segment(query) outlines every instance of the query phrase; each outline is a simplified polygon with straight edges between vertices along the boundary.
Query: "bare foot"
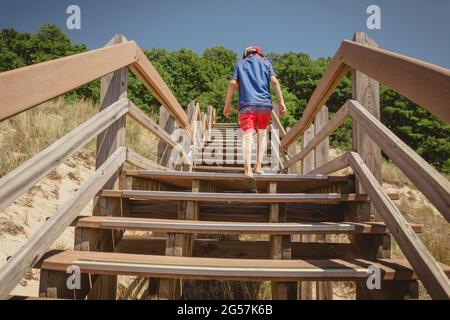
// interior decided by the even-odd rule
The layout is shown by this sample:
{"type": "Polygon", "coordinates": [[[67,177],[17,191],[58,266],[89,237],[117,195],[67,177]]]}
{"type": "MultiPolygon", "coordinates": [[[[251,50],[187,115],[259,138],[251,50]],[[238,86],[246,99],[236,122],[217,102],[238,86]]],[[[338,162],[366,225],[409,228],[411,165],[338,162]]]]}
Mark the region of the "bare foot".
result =
{"type": "Polygon", "coordinates": [[[255,166],[255,168],[254,169],[256,174],[263,174],[264,173],[261,167],[255,166]]]}

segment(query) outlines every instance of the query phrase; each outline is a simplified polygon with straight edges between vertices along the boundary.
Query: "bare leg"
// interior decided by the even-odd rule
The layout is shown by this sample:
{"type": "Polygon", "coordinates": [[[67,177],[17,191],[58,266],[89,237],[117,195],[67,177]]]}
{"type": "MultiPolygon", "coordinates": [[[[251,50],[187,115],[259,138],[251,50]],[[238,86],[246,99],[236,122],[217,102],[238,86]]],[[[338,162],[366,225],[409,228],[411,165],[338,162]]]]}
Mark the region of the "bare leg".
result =
{"type": "Polygon", "coordinates": [[[243,136],[242,146],[242,150],[244,163],[245,175],[248,176],[253,177],[253,172],[251,166],[251,159],[253,144],[253,133],[245,133],[243,136]]]}
{"type": "Polygon", "coordinates": [[[258,174],[262,172],[262,163],[263,157],[267,147],[267,129],[259,129],[257,135],[258,133],[257,142],[257,156],[255,170],[258,174]]]}

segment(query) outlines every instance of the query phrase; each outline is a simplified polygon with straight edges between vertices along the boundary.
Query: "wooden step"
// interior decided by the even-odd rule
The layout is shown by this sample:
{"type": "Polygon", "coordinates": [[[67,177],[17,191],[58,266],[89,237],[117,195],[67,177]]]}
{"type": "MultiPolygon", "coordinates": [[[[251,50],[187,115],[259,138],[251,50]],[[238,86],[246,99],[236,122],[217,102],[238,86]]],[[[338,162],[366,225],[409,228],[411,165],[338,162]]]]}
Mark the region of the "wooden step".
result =
{"type": "MultiPolygon", "coordinates": [[[[354,223],[355,222],[333,223],[250,223],[226,222],[184,220],[150,219],[123,217],[89,216],[91,217],[80,217],[76,222],[76,226],[81,228],[100,229],[130,230],[181,233],[226,234],[263,234],[278,235],[301,234],[385,234],[388,232],[385,224],[380,222],[354,223]]],[[[414,224],[411,226],[415,232],[421,232],[421,226],[414,224]]]]}
{"type": "MultiPolygon", "coordinates": [[[[409,264],[403,260],[377,260],[371,261],[362,259],[346,260],[337,259],[323,260],[284,260],[228,259],[143,255],[80,251],[49,252],[46,258],[38,265],[42,269],[66,272],[69,266],[78,266],[83,273],[138,276],[165,278],[236,280],[278,280],[282,279],[288,281],[315,280],[359,280],[367,278],[370,274],[368,270],[369,266],[377,266],[382,270],[381,275],[384,280],[416,280],[417,276],[409,264]]],[[[446,274],[450,276],[450,267],[442,265],[446,274]]]]}
{"type": "MultiPolygon", "coordinates": [[[[196,180],[208,182],[224,190],[233,190],[237,191],[242,190],[245,174],[235,173],[199,172],[160,171],[138,170],[127,170],[126,175],[131,176],[148,179],[172,186],[181,188],[190,189],[193,180],[196,180]]],[[[336,176],[314,175],[280,174],[272,174],[268,173],[263,175],[255,175],[256,184],[259,191],[266,191],[270,182],[278,183],[277,190],[281,193],[300,192],[304,192],[308,190],[330,186],[340,186],[341,190],[346,190],[346,189],[353,176],[336,176]]]]}
{"type": "Polygon", "coordinates": [[[329,202],[340,202],[369,201],[368,195],[363,194],[350,194],[328,193],[306,194],[305,193],[277,194],[266,194],[230,193],[220,193],[200,192],[196,193],[188,192],[156,191],[128,190],[104,190],[99,194],[103,197],[112,198],[126,198],[148,200],[156,200],[163,201],[167,200],[174,201],[191,201],[214,202],[240,202],[263,203],[306,203],[329,202]]]}

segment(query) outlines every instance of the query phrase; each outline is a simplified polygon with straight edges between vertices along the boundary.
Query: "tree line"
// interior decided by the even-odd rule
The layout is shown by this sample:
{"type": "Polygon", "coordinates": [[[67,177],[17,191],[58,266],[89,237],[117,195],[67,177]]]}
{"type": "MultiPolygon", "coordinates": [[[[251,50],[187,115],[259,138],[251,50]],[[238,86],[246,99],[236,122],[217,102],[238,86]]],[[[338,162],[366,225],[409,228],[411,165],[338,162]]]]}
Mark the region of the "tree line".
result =
{"type": "MultiPolygon", "coordinates": [[[[234,52],[221,46],[206,48],[201,55],[187,48],[172,52],[162,49],[145,50],[146,55],[172,90],[182,106],[186,106],[191,100],[198,100],[205,111],[208,105],[212,105],[219,109],[223,107],[228,82],[234,65],[240,57],[234,52]]],[[[381,86],[381,119],[384,124],[426,160],[443,172],[450,173],[450,126],[440,121],[428,112],[385,86],[381,86]]],[[[4,29],[0,31],[0,72],[50,60],[86,51],[87,47],[83,44],[74,44],[56,25],[43,25],[36,34],[18,32],[13,29],[4,29]]],[[[330,62],[330,58],[311,59],[306,53],[287,52],[282,54],[272,52],[268,55],[281,82],[287,108],[289,113],[282,121],[286,127],[292,126],[301,116],[308,101],[330,62]]],[[[158,112],[159,103],[135,77],[130,74],[129,81],[129,97],[137,105],[155,118],[158,112]]],[[[348,74],[337,88],[326,104],[333,115],[352,95],[351,74],[348,74]]],[[[66,100],[86,99],[99,100],[100,85],[98,80],[65,95],[66,100]]],[[[351,120],[349,120],[332,136],[332,145],[348,150],[351,146],[351,120]]],[[[236,121],[236,110],[231,120],[225,120],[218,111],[219,121],[236,121]]],[[[238,104],[235,97],[234,105],[238,104]]]]}

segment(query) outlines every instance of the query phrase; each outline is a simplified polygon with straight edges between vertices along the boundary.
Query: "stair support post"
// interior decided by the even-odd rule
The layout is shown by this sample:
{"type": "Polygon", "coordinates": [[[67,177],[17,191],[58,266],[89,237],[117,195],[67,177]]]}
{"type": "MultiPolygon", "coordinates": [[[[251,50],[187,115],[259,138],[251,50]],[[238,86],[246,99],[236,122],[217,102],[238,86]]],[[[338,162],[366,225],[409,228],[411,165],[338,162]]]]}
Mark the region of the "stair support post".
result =
{"type": "MultiPolygon", "coordinates": [[[[96,168],[98,168],[120,147],[125,145],[126,116],[123,116],[98,136],[97,141],[96,168]]],[[[128,79],[128,68],[125,67],[105,76],[101,80],[100,105],[100,110],[106,108],[113,103],[119,100],[127,97],[128,79]]],[[[117,283],[117,276],[99,275],[95,281],[95,285],[89,294],[89,298],[97,300],[112,300],[116,299],[117,283]]],[[[97,197],[94,200],[94,210],[93,214],[106,216],[111,215],[118,215],[122,210],[122,203],[121,199],[110,199],[97,197]]],[[[120,170],[110,180],[104,187],[108,189],[120,189],[120,170]]],[[[106,237],[101,241],[105,244],[114,240],[116,244],[120,239],[122,235],[120,231],[112,231],[113,234],[106,237]]],[[[126,42],[127,40],[124,36],[118,34],[113,37],[107,45],[108,46],[114,45],[126,42]]],[[[104,245],[102,249],[109,251],[114,251],[113,245],[109,246],[104,245]]]]}

